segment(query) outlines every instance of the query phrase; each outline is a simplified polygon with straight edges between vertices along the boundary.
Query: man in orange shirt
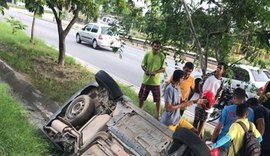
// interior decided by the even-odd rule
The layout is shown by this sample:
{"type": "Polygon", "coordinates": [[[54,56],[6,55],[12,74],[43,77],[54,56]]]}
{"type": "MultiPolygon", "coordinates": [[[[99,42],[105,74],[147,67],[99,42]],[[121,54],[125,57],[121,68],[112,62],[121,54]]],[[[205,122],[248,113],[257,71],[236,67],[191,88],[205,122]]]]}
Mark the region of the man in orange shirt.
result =
{"type": "MultiPolygon", "coordinates": [[[[183,102],[185,102],[191,99],[194,93],[195,84],[195,80],[194,80],[193,76],[191,76],[192,71],[193,73],[194,68],[194,64],[191,62],[186,62],[183,68],[184,73],[185,71],[185,76],[183,81],[179,84],[179,86],[181,90],[182,95],[181,100],[183,102]]],[[[180,113],[182,116],[187,107],[182,107],[180,111],[180,113]]]]}

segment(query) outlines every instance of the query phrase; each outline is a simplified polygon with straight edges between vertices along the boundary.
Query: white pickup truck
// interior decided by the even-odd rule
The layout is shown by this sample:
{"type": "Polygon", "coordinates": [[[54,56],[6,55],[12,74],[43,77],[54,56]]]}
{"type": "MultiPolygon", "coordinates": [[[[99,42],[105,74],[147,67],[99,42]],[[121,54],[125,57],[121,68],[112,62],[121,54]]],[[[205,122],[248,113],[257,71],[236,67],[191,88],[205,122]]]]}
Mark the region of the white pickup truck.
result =
{"type": "Polygon", "coordinates": [[[97,81],[90,84],[73,95],[51,118],[44,126],[43,131],[54,144],[62,150],[64,155],[99,156],[126,156],[130,155],[141,156],[161,156],[165,155],[178,156],[182,155],[191,156],[206,156],[211,155],[210,151],[204,142],[194,133],[186,129],[181,128],[173,132],[150,115],[132,103],[128,97],[124,96],[116,82],[104,71],[99,71],[95,76],[97,81]]]}

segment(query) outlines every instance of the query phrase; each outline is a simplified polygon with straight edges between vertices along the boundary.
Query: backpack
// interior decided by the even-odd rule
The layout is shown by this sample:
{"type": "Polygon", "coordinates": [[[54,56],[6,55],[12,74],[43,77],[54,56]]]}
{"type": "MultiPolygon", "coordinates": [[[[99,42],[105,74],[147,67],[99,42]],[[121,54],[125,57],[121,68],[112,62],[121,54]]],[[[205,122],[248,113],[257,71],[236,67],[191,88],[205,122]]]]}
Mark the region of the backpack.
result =
{"type": "MultiPolygon", "coordinates": [[[[258,140],[253,132],[253,126],[251,122],[249,122],[250,126],[249,131],[246,126],[243,122],[240,121],[236,122],[241,125],[245,132],[243,141],[243,145],[242,146],[236,155],[239,156],[260,156],[261,152],[261,148],[260,144],[258,140]]],[[[235,153],[235,150],[234,151],[235,153]]]]}

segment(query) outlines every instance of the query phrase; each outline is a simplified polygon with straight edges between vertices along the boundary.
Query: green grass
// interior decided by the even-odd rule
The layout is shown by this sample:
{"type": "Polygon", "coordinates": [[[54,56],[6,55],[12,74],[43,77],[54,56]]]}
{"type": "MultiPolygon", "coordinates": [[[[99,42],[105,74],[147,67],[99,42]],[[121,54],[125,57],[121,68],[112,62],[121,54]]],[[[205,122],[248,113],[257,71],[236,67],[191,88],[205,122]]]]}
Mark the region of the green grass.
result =
{"type": "Polygon", "coordinates": [[[1,22],[0,25],[0,58],[7,62],[10,66],[19,72],[23,74],[39,89],[46,95],[53,100],[62,103],[71,95],[78,90],[90,82],[94,80],[94,75],[91,73],[84,67],[76,63],[74,59],[70,57],[65,57],[65,68],[61,67],[57,65],[58,52],[52,47],[47,46],[42,40],[35,39],[35,45],[30,44],[29,39],[25,32],[19,31],[14,35],[10,33],[12,31],[9,25],[5,23],[1,22]]]}
{"type": "Polygon", "coordinates": [[[1,113],[0,121],[1,125],[0,134],[0,156],[15,156],[19,155],[36,156],[49,155],[50,148],[49,150],[49,144],[43,139],[38,136],[37,130],[34,126],[30,124],[27,117],[27,113],[19,102],[14,98],[10,92],[10,90],[6,84],[0,83],[0,115],[1,113]]]}
{"type": "MultiPolygon", "coordinates": [[[[138,92],[137,94],[134,90],[134,89],[131,88],[131,86],[127,86],[120,83],[118,83],[120,87],[124,94],[130,98],[135,105],[139,106],[138,92]]],[[[156,112],[155,113],[156,107],[155,103],[152,102],[152,99],[149,100],[146,100],[143,107],[144,110],[153,116],[155,116],[156,112]]],[[[163,107],[161,107],[161,112],[160,110],[161,114],[163,111],[163,107]]]]}

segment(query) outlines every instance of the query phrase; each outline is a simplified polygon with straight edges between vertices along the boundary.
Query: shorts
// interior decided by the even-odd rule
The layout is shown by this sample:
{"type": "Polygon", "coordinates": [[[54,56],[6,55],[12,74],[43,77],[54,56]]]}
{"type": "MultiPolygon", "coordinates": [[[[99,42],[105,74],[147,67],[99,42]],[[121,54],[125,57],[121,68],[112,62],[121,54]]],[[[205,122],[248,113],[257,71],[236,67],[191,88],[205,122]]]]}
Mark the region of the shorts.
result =
{"type": "Polygon", "coordinates": [[[174,132],[177,130],[175,129],[181,128],[185,128],[190,129],[194,128],[192,124],[191,124],[186,120],[182,117],[181,117],[179,121],[176,125],[169,125],[168,128],[174,132]]]}
{"type": "Polygon", "coordinates": [[[148,85],[142,84],[139,92],[139,99],[144,101],[146,100],[148,96],[150,91],[152,92],[153,96],[153,101],[155,102],[159,102],[160,100],[160,87],[159,85],[157,86],[148,85]]]}
{"type": "Polygon", "coordinates": [[[208,116],[208,112],[206,112],[203,108],[197,107],[195,107],[195,120],[199,121],[203,121],[203,122],[207,120],[208,116]]]}

